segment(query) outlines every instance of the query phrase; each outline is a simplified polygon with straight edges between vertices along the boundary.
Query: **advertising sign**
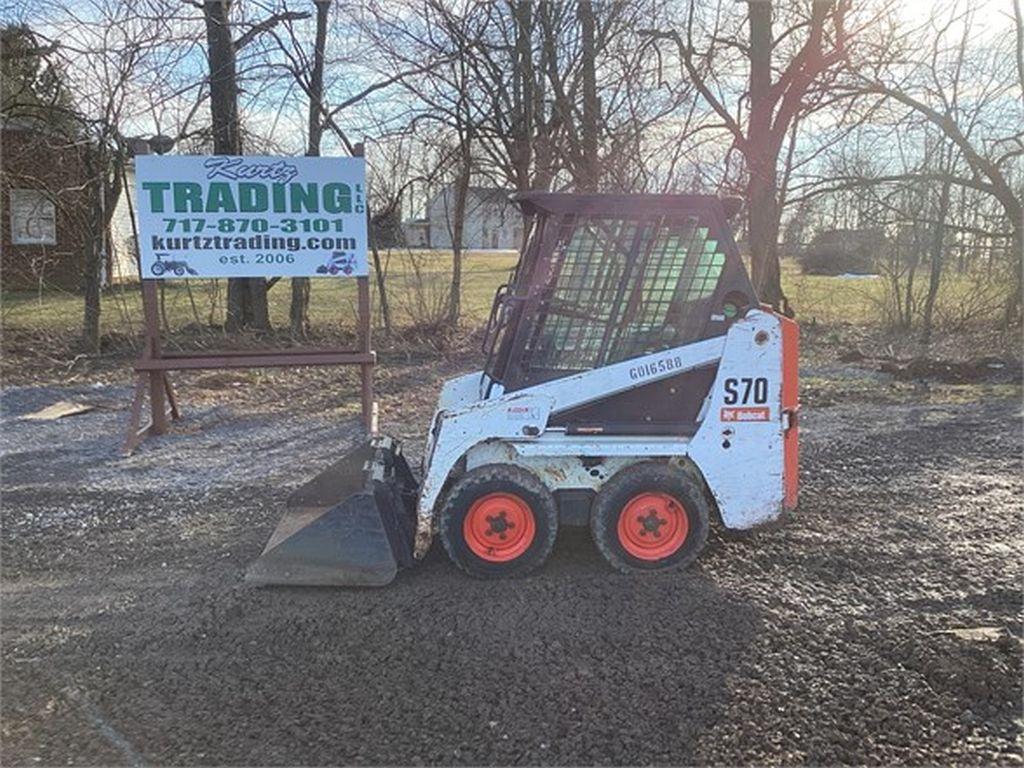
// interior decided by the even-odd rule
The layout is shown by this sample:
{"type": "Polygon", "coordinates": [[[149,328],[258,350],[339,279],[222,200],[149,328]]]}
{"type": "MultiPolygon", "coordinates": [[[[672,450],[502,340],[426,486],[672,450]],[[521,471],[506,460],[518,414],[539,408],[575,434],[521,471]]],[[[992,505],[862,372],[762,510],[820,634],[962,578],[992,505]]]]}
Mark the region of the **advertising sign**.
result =
{"type": "Polygon", "coordinates": [[[367,276],[366,188],[364,158],[219,156],[146,156],[136,157],[137,201],[142,278],[163,278],[367,276]]]}

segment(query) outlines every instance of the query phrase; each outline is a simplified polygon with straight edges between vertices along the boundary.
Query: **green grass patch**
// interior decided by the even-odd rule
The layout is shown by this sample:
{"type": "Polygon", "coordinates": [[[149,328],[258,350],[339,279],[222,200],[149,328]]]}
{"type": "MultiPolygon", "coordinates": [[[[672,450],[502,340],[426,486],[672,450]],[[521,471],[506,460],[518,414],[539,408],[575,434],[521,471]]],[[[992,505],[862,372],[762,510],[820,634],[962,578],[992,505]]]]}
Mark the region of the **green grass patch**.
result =
{"type": "MultiPolygon", "coordinates": [[[[382,253],[388,296],[396,326],[400,327],[429,322],[424,314],[445,307],[451,278],[451,255],[441,252],[420,252],[394,251],[382,253]]],[[[2,315],[4,328],[59,332],[78,330],[82,322],[83,304],[81,295],[58,290],[40,291],[6,291],[2,293],[2,315]]],[[[169,328],[176,329],[191,325],[216,326],[224,321],[227,280],[163,280],[163,309],[169,328]]],[[[465,256],[462,295],[463,317],[468,325],[486,320],[496,288],[506,280],[518,257],[515,252],[470,252],[465,256]]],[[[311,282],[310,323],[315,327],[354,326],[357,301],[355,280],[346,278],[313,278],[311,282]]],[[[138,286],[114,286],[103,294],[102,325],[104,332],[134,332],[142,326],[141,293],[138,286]]],[[[291,297],[290,281],[282,278],[268,293],[272,323],[277,327],[287,327],[291,297]]],[[[371,276],[373,303],[378,315],[380,306],[375,282],[371,276]]]]}
{"type": "Polygon", "coordinates": [[[860,325],[876,325],[882,318],[887,286],[883,277],[848,278],[802,274],[797,264],[790,260],[782,260],[782,276],[783,288],[798,319],[805,321],[811,320],[828,325],[839,322],[860,325]]]}
{"type": "MultiPolygon", "coordinates": [[[[783,260],[783,286],[792,306],[801,322],[840,323],[873,326],[882,322],[887,287],[883,278],[848,279],[802,274],[794,261],[783,260]]],[[[395,326],[429,325],[443,317],[451,276],[452,254],[438,251],[409,252],[396,250],[382,253],[389,301],[395,326]]],[[[2,317],[5,328],[44,331],[70,331],[80,328],[83,308],[81,295],[57,290],[4,292],[2,296],[2,317]]],[[[190,325],[209,327],[222,325],[225,312],[226,280],[163,281],[164,311],[168,327],[173,330],[190,325]]],[[[462,316],[466,325],[478,324],[486,320],[496,288],[506,280],[519,255],[514,252],[468,252],[463,263],[462,316]]],[[[310,321],[313,327],[353,326],[356,306],[356,281],[344,278],[312,278],[310,321]]],[[[103,332],[135,332],[140,328],[143,314],[138,286],[117,286],[104,293],[102,316],[103,332]]],[[[287,328],[291,295],[290,282],[283,278],[268,292],[273,326],[287,328]]],[[[374,306],[379,318],[380,304],[375,282],[371,279],[374,306]]]]}

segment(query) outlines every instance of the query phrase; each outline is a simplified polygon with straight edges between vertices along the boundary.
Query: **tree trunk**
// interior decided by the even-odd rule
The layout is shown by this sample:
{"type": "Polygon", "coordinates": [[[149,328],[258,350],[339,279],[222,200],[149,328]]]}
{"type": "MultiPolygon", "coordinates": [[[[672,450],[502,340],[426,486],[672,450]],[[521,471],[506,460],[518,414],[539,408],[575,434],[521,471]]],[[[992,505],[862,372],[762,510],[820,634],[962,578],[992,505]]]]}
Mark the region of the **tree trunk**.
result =
{"type": "Polygon", "coordinates": [[[99,351],[100,339],[101,291],[102,233],[99,229],[99,206],[95,206],[89,215],[92,221],[89,227],[89,241],[85,246],[85,253],[83,277],[84,310],[82,340],[84,347],[91,351],[99,351]]]}
{"type": "Polygon", "coordinates": [[[381,262],[375,228],[369,207],[367,205],[367,230],[378,294],[378,299],[381,311],[381,318],[386,334],[390,335],[392,331],[391,316],[383,267],[381,262]]]}
{"type": "MultiPolygon", "coordinates": [[[[102,251],[104,229],[102,223],[104,206],[102,201],[103,187],[103,179],[99,178],[92,162],[87,161],[86,166],[91,180],[88,187],[90,199],[90,204],[88,213],[89,223],[87,227],[88,241],[85,245],[85,253],[83,273],[84,310],[82,339],[84,347],[91,351],[99,351],[100,337],[102,251]]],[[[85,151],[91,155],[95,151],[90,148],[85,151]]]]}
{"type": "MultiPolygon", "coordinates": [[[[322,116],[324,57],[330,0],[316,0],[316,27],[312,69],[310,73],[309,89],[308,130],[307,156],[319,156],[323,129],[322,116]]],[[[308,315],[311,290],[310,278],[306,277],[291,278],[291,300],[289,313],[290,331],[293,336],[305,337],[308,333],[309,327],[308,315]]]]}
{"type": "Polygon", "coordinates": [[[907,277],[904,310],[900,319],[900,324],[902,328],[909,329],[912,324],[915,307],[914,294],[914,287],[916,275],[916,271],[920,260],[920,250],[918,246],[917,237],[915,232],[907,277]]]}
{"type": "MultiPolygon", "coordinates": [[[[518,0],[514,3],[515,29],[515,70],[513,74],[514,123],[513,130],[515,138],[513,157],[516,191],[522,192],[532,189],[531,171],[534,138],[541,128],[536,118],[536,89],[532,41],[533,20],[531,0],[518,0]]],[[[531,217],[524,212],[520,214],[522,222],[522,237],[518,247],[524,247],[526,234],[531,226],[531,217]]]]}
{"type": "Polygon", "coordinates": [[[592,192],[598,189],[600,174],[598,154],[598,126],[600,109],[596,83],[595,24],[594,13],[591,0],[579,0],[577,8],[581,31],[581,67],[583,103],[581,133],[582,167],[577,177],[578,187],[581,191],[592,192]]]}
{"type": "Polygon", "coordinates": [[[1014,225],[1013,231],[1010,241],[1010,261],[1013,266],[1014,276],[1011,282],[1011,289],[1004,307],[1004,323],[1007,327],[1020,326],[1024,320],[1024,311],[1022,311],[1022,291],[1024,291],[1024,274],[1022,274],[1022,256],[1024,249],[1024,222],[1016,221],[1014,225]]]}
{"type": "Polygon", "coordinates": [[[215,154],[241,154],[242,146],[237,101],[237,79],[234,44],[229,24],[231,0],[208,0],[204,4],[210,71],[210,102],[214,150],[215,154]]]}
{"type": "Polygon", "coordinates": [[[553,27],[551,3],[540,3],[537,8],[537,21],[541,36],[540,57],[537,66],[531,69],[534,74],[533,124],[533,138],[534,172],[530,187],[539,190],[548,190],[554,178],[556,167],[553,135],[556,129],[556,121],[553,113],[549,118],[550,100],[546,87],[545,74],[553,61],[557,59],[557,48],[553,27]]]}
{"type": "MultiPolygon", "coordinates": [[[[241,155],[243,151],[237,100],[238,93],[235,49],[229,24],[231,0],[207,0],[203,5],[206,28],[210,69],[210,94],[211,124],[215,154],[241,155]]],[[[235,278],[228,281],[228,299],[226,329],[231,332],[247,327],[269,331],[270,327],[266,281],[262,278],[235,278]]]]}
{"type": "Polygon", "coordinates": [[[534,119],[534,74],[532,48],[532,15],[531,2],[527,0],[516,0],[514,6],[515,24],[515,54],[516,66],[513,75],[513,102],[514,116],[513,121],[515,186],[517,191],[527,191],[530,187],[530,173],[534,119]]]}
{"type": "Polygon", "coordinates": [[[311,282],[309,278],[291,278],[291,299],[289,317],[292,336],[306,337],[309,330],[308,311],[311,289],[311,282]]]}
{"type": "Polygon", "coordinates": [[[228,332],[235,332],[247,326],[250,319],[247,315],[248,306],[247,297],[247,284],[245,279],[229,278],[227,286],[227,312],[225,328],[228,332]]]}
{"type": "Polygon", "coordinates": [[[751,166],[746,195],[748,211],[748,232],[753,286],[760,301],[779,308],[784,300],[782,292],[778,248],[779,216],[774,167],[751,166]]]}
{"type": "Polygon", "coordinates": [[[946,220],[949,210],[951,182],[951,178],[948,174],[943,180],[936,214],[930,253],[930,263],[928,292],[924,304],[922,334],[921,341],[926,345],[930,343],[932,331],[934,306],[940,284],[944,254],[946,220]]]}
{"type": "Polygon", "coordinates": [[[463,138],[459,174],[456,182],[452,229],[453,263],[449,300],[448,325],[453,328],[457,326],[461,310],[462,247],[467,200],[472,161],[468,136],[463,138]]]}
{"type": "Polygon", "coordinates": [[[773,132],[774,102],[771,95],[772,81],[772,2],[750,0],[748,4],[750,37],[749,59],[750,65],[750,110],[744,155],[749,175],[746,198],[753,284],[759,300],[778,309],[782,308],[785,298],[782,292],[778,245],[780,211],[777,176],[779,146],[773,132]]]}
{"type": "Polygon", "coordinates": [[[103,143],[99,147],[87,147],[85,158],[85,165],[89,180],[89,210],[88,241],[85,245],[83,276],[84,307],[82,340],[85,347],[93,351],[99,351],[103,268],[110,223],[123,187],[119,156],[111,157],[103,143]]]}

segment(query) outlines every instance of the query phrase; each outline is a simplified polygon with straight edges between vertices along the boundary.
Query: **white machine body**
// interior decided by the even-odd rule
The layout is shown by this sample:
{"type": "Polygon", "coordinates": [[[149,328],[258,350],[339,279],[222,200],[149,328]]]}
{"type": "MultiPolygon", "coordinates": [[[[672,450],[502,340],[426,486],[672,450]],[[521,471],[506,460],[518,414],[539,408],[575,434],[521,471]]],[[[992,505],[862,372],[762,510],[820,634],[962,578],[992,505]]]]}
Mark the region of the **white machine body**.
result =
{"type": "Polygon", "coordinates": [[[578,489],[598,490],[607,479],[629,464],[655,459],[674,461],[700,474],[726,528],[747,530],[773,521],[796,503],[796,324],[767,310],[753,309],[731,325],[725,335],[686,344],[505,394],[479,371],[450,380],[442,390],[426,444],[423,481],[418,495],[416,554],[421,557],[430,545],[436,509],[447,481],[454,473],[493,463],[515,464],[534,472],[552,491],[578,489]],[[717,365],[717,374],[700,411],[693,436],[569,434],[565,428],[549,426],[552,415],[692,370],[717,365]]]}

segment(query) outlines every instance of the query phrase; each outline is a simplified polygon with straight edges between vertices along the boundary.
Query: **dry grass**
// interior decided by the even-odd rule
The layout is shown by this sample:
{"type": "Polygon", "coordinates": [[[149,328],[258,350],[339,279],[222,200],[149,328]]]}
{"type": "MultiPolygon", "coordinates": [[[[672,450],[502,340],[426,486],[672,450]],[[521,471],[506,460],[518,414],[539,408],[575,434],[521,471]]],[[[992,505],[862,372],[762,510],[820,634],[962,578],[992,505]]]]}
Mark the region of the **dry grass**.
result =
{"type": "MultiPolygon", "coordinates": [[[[901,349],[916,340],[917,333],[888,331],[886,307],[888,285],[883,277],[855,279],[802,274],[794,260],[783,260],[783,286],[809,341],[817,337],[830,353],[853,346],[871,348],[881,343],[894,346],[893,353],[918,354],[919,349],[901,349]]],[[[459,341],[439,332],[438,319],[443,314],[450,283],[451,253],[435,251],[409,252],[403,249],[382,253],[396,335],[384,346],[399,352],[406,346],[446,347],[459,341]]],[[[25,351],[64,359],[71,348],[81,326],[82,300],[79,295],[54,290],[42,292],[4,292],[1,300],[6,352],[25,351]]],[[[933,340],[931,353],[953,358],[1018,346],[1016,338],[992,330],[992,324],[979,322],[980,310],[1000,304],[973,284],[969,276],[948,275],[935,316],[943,330],[933,340]],[[970,340],[963,350],[939,349],[955,341],[954,336],[970,340]]],[[[168,344],[190,346],[224,346],[220,329],[224,317],[225,281],[165,281],[164,308],[168,344]]],[[[462,296],[462,335],[476,331],[486,319],[496,288],[506,280],[518,257],[513,251],[469,252],[465,257],[462,296]]],[[[355,332],[356,287],[353,280],[341,278],[313,279],[310,310],[311,342],[336,341],[355,332]]],[[[119,286],[105,293],[102,322],[108,351],[134,346],[142,324],[139,288],[119,286]]],[[[272,344],[291,343],[287,333],[290,285],[283,279],[269,293],[274,328],[285,329],[271,340],[272,344]]],[[[380,307],[375,282],[371,280],[378,328],[380,307]]],[[[235,339],[233,345],[249,343],[244,339],[235,339]]]]}
{"type": "MultiPolygon", "coordinates": [[[[395,326],[404,327],[418,323],[417,308],[422,301],[435,303],[446,295],[450,278],[451,256],[441,252],[396,251],[382,254],[395,326]]],[[[2,318],[5,329],[59,332],[76,332],[82,321],[82,299],[78,294],[57,290],[42,291],[14,291],[2,293],[2,318]]],[[[173,330],[190,326],[213,327],[223,323],[226,281],[196,280],[192,281],[164,281],[164,310],[168,327],[173,330]]],[[[513,251],[468,252],[464,260],[463,315],[468,326],[477,324],[486,319],[496,287],[506,280],[517,259],[513,251]]],[[[314,278],[311,283],[310,322],[313,327],[352,327],[356,309],[356,281],[342,278],[314,278]]],[[[117,286],[105,293],[102,314],[103,332],[135,334],[142,326],[141,294],[136,286],[117,286]]],[[[275,327],[287,327],[291,294],[288,280],[281,280],[269,292],[271,319],[275,327]]],[[[380,306],[374,284],[374,307],[380,306]]]]}

